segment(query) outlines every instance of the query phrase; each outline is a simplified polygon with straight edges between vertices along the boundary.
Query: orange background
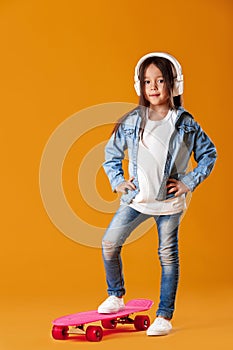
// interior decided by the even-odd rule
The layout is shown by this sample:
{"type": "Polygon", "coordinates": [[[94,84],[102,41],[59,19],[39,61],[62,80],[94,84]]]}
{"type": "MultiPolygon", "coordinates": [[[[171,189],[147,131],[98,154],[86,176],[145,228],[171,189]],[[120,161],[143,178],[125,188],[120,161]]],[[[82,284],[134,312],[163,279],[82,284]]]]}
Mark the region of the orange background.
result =
{"type": "MultiPolygon", "coordinates": [[[[104,0],[86,2],[71,0],[65,1],[0,1],[1,65],[1,219],[1,277],[0,294],[4,319],[0,344],[3,349],[48,349],[77,346],[77,343],[67,342],[65,346],[50,339],[50,320],[63,314],[96,307],[105,296],[105,281],[100,250],[78,244],[67,238],[54,226],[48,217],[41,201],[39,186],[39,166],[45,144],[57,126],[76,112],[97,104],[115,102],[138,103],[133,86],[134,65],[141,56],[152,51],[163,51],[171,53],[182,63],[185,80],[184,105],[194,116],[214,141],[218,150],[218,162],[211,177],[195,191],[188,211],[182,222],[180,234],[181,264],[181,278],[175,317],[178,332],[169,338],[157,340],[161,350],[173,344],[189,346],[189,339],[195,336],[196,342],[190,341],[195,346],[210,345],[217,350],[224,341],[224,349],[233,344],[229,331],[230,315],[232,311],[232,192],[231,180],[232,160],[232,115],[231,111],[232,89],[232,2],[211,0],[190,2],[185,0],[158,2],[149,0],[143,3],[136,0],[111,2],[104,0]],[[29,323],[29,319],[39,323],[36,327],[30,326],[27,337],[19,326],[7,334],[5,323],[10,323],[14,326],[29,323]],[[207,333],[200,327],[198,336],[192,332],[200,314],[204,317],[210,316],[205,321],[207,333]],[[219,321],[227,326],[217,332],[214,328],[219,321]],[[191,313],[198,318],[194,323],[191,313]],[[216,338],[221,332],[222,338],[216,338]]],[[[148,297],[158,301],[160,271],[156,255],[157,240],[154,231],[150,231],[135,243],[125,246],[124,253],[127,299],[135,297],[148,297]]],[[[68,157],[64,179],[71,203],[79,199],[73,178],[78,166],[70,161],[74,158],[68,157]]],[[[148,341],[145,336],[119,335],[108,338],[107,346],[128,344],[137,348],[140,341],[148,341]]],[[[110,189],[106,176],[100,170],[97,185],[101,195],[110,201],[115,198],[110,189]]],[[[79,209],[82,216],[86,214],[85,205],[79,209]]]]}

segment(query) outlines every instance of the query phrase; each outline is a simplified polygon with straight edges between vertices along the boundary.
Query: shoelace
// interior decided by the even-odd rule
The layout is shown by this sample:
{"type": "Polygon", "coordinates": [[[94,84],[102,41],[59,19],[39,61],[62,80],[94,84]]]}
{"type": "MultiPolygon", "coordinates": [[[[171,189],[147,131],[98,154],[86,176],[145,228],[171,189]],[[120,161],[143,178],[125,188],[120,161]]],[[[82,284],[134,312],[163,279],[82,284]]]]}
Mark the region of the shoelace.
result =
{"type": "Polygon", "coordinates": [[[169,321],[166,320],[160,317],[159,316],[156,320],[156,324],[158,325],[165,326],[170,323],[169,322],[169,321]]]}
{"type": "Polygon", "coordinates": [[[118,304],[116,298],[115,300],[114,296],[110,296],[107,301],[107,302],[112,304],[113,302],[115,306],[116,305],[118,304]]]}
{"type": "Polygon", "coordinates": [[[157,318],[156,323],[160,324],[164,324],[164,319],[162,318],[157,318]]]}

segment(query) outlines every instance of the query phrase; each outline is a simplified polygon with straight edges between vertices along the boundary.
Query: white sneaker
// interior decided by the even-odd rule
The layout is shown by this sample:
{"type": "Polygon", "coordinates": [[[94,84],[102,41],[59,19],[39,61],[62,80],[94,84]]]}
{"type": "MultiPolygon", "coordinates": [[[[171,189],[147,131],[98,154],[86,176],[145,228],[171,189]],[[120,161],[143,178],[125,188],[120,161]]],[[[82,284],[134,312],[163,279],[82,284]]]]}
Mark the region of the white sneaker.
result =
{"type": "Polygon", "coordinates": [[[150,326],[147,330],[147,332],[146,332],[148,336],[165,335],[166,335],[171,331],[172,327],[171,322],[161,317],[157,317],[153,323],[150,326]]]}
{"type": "Polygon", "coordinates": [[[119,311],[124,309],[125,307],[124,303],[123,298],[119,298],[113,295],[111,296],[109,296],[98,308],[98,313],[105,314],[113,313],[117,313],[119,311]]]}

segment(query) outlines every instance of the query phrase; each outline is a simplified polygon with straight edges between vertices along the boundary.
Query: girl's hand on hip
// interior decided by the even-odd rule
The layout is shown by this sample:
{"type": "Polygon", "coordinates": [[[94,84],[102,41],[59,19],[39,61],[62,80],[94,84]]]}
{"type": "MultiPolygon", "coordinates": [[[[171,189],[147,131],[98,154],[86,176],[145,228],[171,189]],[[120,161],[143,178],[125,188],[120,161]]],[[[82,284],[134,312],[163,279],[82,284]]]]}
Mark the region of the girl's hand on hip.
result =
{"type": "Polygon", "coordinates": [[[167,187],[168,191],[167,192],[168,194],[173,193],[175,193],[175,197],[181,196],[181,195],[190,191],[190,189],[181,181],[171,178],[168,180],[167,187]]]}
{"type": "Polygon", "coordinates": [[[127,181],[125,181],[120,184],[116,187],[116,191],[119,192],[124,193],[122,194],[127,194],[129,190],[135,190],[136,188],[136,187],[132,182],[134,179],[134,177],[132,177],[127,181]]]}

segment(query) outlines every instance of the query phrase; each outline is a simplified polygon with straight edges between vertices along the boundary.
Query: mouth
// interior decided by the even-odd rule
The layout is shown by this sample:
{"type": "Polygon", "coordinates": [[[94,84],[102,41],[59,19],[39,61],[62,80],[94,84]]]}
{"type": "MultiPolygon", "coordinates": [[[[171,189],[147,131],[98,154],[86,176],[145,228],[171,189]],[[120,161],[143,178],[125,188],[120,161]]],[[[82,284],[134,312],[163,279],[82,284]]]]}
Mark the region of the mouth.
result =
{"type": "Polygon", "coordinates": [[[149,97],[159,97],[161,95],[159,94],[153,94],[149,95],[149,97]]]}

